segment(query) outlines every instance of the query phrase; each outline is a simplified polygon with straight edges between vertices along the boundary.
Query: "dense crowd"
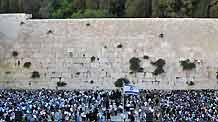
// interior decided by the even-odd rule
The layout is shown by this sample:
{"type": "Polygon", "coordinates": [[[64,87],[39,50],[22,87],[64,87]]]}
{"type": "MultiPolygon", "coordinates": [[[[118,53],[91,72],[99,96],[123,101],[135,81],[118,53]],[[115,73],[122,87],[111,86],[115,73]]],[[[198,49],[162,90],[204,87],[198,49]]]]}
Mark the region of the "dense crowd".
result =
{"type": "Polygon", "coordinates": [[[174,91],[162,91],[160,95],[161,99],[161,112],[162,117],[161,117],[163,122],[218,122],[218,96],[217,91],[213,90],[193,90],[183,91],[178,90],[174,91]]]}
{"type": "Polygon", "coordinates": [[[125,95],[125,100],[123,100],[122,92],[118,90],[75,90],[71,91],[42,89],[38,90],[11,90],[0,90],[0,122],[106,122],[115,121],[120,122],[124,120],[132,122],[150,122],[154,121],[171,122],[218,122],[218,98],[217,91],[213,90],[185,90],[187,91],[179,90],[168,91],[146,90],[140,90],[139,95],[125,95]],[[123,104],[125,105],[123,109],[123,104]]]}
{"type": "Polygon", "coordinates": [[[154,111],[156,111],[156,107],[159,103],[157,95],[155,91],[148,91],[142,90],[139,95],[125,95],[125,111],[123,105],[123,98],[121,92],[117,90],[99,90],[95,91],[91,90],[76,90],[72,91],[56,90],[40,89],[42,90],[0,90],[0,121],[3,122],[60,122],[100,122],[113,121],[114,118],[117,121],[121,121],[125,119],[127,121],[145,121],[146,118],[150,117],[158,119],[159,113],[154,111]]]}

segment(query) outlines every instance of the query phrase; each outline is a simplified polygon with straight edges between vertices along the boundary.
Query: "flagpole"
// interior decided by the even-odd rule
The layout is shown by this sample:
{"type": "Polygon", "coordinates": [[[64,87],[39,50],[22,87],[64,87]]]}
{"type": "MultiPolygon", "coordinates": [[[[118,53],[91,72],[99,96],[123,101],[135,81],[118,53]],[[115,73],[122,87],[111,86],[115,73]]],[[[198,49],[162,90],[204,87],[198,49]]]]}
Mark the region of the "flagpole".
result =
{"type": "Polygon", "coordinates": [[[123,92],[122,90],[123,94],[123,102],[122,100],[123,104],[123,122],[125,122],[125,112],[124,114],[125,110],[125,104],[124,106],[125,102],[125,98],[124,85],[124,81],[123,83],[123,90],[122,88],[123,92]]]}

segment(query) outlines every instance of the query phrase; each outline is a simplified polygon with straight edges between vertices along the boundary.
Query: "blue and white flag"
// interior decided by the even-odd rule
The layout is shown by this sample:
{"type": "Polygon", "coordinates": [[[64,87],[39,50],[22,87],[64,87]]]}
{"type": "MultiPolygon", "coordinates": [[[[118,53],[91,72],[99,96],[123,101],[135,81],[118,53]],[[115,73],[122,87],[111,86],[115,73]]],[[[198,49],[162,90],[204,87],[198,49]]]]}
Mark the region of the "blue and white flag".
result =
{"type": "Polygon", "coordinates": [[[134,86],[130,85],[127,85],[123,87],[124,93],[125,94],[138,94],[139,93],[139,89],[134,86]]]}

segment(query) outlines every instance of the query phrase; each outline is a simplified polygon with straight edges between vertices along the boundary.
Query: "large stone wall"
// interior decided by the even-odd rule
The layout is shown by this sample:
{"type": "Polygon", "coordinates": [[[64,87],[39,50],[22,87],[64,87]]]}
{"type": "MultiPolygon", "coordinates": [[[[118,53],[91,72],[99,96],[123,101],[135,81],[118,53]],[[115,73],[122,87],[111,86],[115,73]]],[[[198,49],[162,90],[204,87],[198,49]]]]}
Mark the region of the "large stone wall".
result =
{"type": "Polygon", "coordinates": [[[66,89],[77,88],[114,88],[114,82],[119,78],[124,77],[134,82],[137,87],[151,89],[175,89],[198,88],[218,88],[216,74],[218,67],[218,20],[214,19],[166,18],[161,19],[157,18],[142,19],[136,18],[115,19],[111,18],[99,19],[81,19],[49,20],[44,19],[40,20],[29,19],[30,15],[20,14],[6,14],[0,16],[0,74],[0,84],[1,88],[56,88],[56,82],[61,80],[67,83],[66,89]],[[152,74],[155,68],[150,62],[155,61],[160,58],[164,59],[167,63],[164,67],[165,72],[157,77],[160,83],[151,83],[155,78],[152,74]],[[131,73],[129,60],[133,57],[138,57],[141,61],[140,65],[144,68],[144,72],[135,73],[131,73]],[[180,60],[189,59],[196,62],[196,68],[191,71],[183,71],[180,65],[180,60]],[[40,74],[40,78],[33,79],[31,76],[33,71],[38,71],[40,74]],[[192,79],[196,84],[193,86],[188,86],[185,82],[192,79]],[[23,65],[26,62],[31,62],[31,68],[24,68],[23,65]],[[18,56],[12,56],[13,51],[18,52],[18,56]],[[149,56],[149,59],[144,59],[143,56],[149,56]],[[89,81],[94,81],[93,85],[89,81]]]}

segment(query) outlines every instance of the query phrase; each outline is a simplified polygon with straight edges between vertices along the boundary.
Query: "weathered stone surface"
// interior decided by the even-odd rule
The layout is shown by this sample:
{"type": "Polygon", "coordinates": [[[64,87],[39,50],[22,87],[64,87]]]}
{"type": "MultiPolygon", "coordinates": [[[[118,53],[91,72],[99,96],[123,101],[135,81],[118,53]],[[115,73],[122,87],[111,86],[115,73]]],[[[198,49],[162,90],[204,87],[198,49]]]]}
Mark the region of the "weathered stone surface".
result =
{"type": "Polygon", "coordinates": [[[0,88],[56,88],[56,82],[61,80],[67,83],[66,89],[79,88],[114,88],[113,82],[118,78],[125,77],[133,81],[135,85],[141,88],[154,89],[161,89],[218,88],[216,73],[218,69],[218,21],[217,19],[167,18],[149,18],[143,19],[136,18],[114,19],[110,18],[100,19],[69,19],[63,20],[59,19],[55,20],[39,20],[29,19],[30,15],[20,14],[0,14],[0,88]],[[156,68],[149,63],[161,58],[167,62],[164,68],[165,73],[155,77],[161,83],[152,82],[155,78],[152,73],[156,68]],[[144,71],[139,73],[131,73],[129,61],[132,57],[137,57],[141,60],[140,64],[144,71]],[[196,62],[196,70],[184,72],[180,65],[179,60],[189,59],[196,62]],[[32,71],[38,71],[41,77],[37,79],[31,78],[32,71]],[[193,80],[196,84],[191,87],[186,85],[186,80],[193,80]],[[28,61],[33,65],[28,69],[23,68],[23,64],[28,61]],[[18,56],[12,57],[12,51],[18,51],[18,56]],[[144,59],[145,54],[150,59],[144,59]],[[93,80],[93,84],[89,83],[93,80]]]}

